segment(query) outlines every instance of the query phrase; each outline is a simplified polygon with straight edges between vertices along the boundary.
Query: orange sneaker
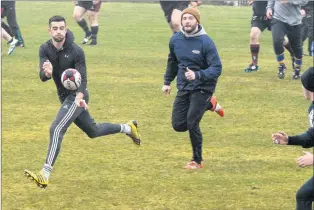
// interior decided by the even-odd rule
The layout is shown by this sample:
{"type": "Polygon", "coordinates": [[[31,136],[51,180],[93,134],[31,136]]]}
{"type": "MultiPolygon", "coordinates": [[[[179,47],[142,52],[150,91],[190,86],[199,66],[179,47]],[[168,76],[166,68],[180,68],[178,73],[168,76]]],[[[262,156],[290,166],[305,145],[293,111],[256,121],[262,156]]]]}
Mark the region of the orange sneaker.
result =
{"type": "Polygon", "coordinates": [[[189,161],[191,162],[188,162],[186,166],[185,165],[184,169],[197,169],[205,167],[204,166],[202,162],[199,164],[198,163],[194,161],[189,161]]]}
{"type": "Polygon", "coordinates": [[[212,96],[209,101],[212,105],[213,106],[212,109],[209,110],[214,111],[221,117],[225,116],[224,115],[224,110],[217,101],[216,97],[214,96],[212,96]]]}

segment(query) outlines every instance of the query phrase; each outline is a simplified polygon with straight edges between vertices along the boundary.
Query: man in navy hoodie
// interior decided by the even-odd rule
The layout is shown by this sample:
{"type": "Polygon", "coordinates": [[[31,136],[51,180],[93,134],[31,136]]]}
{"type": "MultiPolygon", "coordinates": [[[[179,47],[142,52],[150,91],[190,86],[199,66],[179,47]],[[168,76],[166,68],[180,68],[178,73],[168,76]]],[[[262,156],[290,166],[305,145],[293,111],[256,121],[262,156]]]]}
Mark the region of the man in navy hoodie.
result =
{"type": "Polygon", "coordinates": [[[174,34],[171,38],[169,45],[170,51],[166,71],[164,77],[164,85],[162,90],[166,95],[170,94],[171,88],[170,84],[177,76],[177,87],[178,91],[173,105],[172,118],[172,124],[174,131],[181,132],[189,131],[193,154],[192,160],[184,167],[187,169],[197,169],[203,167],[202,150],[202,134],[199,125],[203,115],[207,110],[218,109],[218,103],[211,103],[211,99],[216,87],[217,82],[222,70],[222,66],[215,44],[207,34],[204,29],[200,24],[200,13],[196,8],[190,7],[183,11],[181,17],[182,31],[174,34]]]}

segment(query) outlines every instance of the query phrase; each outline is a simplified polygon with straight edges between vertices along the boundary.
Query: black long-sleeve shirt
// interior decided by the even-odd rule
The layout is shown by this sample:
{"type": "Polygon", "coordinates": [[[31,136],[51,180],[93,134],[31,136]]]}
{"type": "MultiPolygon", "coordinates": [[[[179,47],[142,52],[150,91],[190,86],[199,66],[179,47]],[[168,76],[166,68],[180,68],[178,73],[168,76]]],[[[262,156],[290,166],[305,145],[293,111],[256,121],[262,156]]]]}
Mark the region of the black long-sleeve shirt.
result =
{"type": "Polygon", "coordinates": [[[40,79],[44,82],[50,79],[46,77],[42,67],[45,61],[49,60],[53,67],[52,77],[55,83],[57,90],[58,96],[62,102],[69,94],[73,94],[75,91],[72,91],[65,89],[61,82],[61,76],[64,71],[69,68],[73,68],[79,71],[81,75],[81,83],[80,87],[76,91],[84,93],[86,89],[87,84],[86,69],[85,55],[83,50],[78,45],[74,43],[74,37],[72,32],[68,30],[65,39],[65,41],[62,48],[58,50],[54,46],[51,39],[40,46],[39,52],[39,56],[40,60],[39,65],[40,70],[39,73],[40,79]]]}
{"type": "Polygon", "coordinates": [[[308,110],[309,114],[309,119],[310,125],[311,127],[305,132],[301,134],[294,136],[289,136],[288,139],[288,145],[300,145],[304,148],[307,148],[314,147],[314,108],[314,100],[308,110]]]}

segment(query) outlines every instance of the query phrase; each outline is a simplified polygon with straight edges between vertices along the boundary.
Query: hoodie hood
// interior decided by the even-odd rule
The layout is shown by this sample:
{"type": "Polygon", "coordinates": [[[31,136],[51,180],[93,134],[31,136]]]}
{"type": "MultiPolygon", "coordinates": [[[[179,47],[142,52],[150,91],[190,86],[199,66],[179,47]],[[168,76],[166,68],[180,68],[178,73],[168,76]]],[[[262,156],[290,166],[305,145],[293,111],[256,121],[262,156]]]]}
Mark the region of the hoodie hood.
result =
{"type": "Polygon", "coordinates": [[[185,36],[186,37],[195,37],[207,34],[203,27],[201,27],[203,26],[199,24],[198,27],[198,29],[196,33],[192,34],[188,34],[184,31],[183,30],[182,28],[181,31],[185,36]]]}
{"type": "MultiPolygon", "coordinates": [[[[65,37],[65,41],[63,45],[62,49],[64,49],[71,45],[74,41],[75,37],[74,39],[74,35],[73,32],[68,29],[66,34],[65,37]]],[[[51,39],[47,42],[51,45],[53,45],[52,39],[51,39]]]]}

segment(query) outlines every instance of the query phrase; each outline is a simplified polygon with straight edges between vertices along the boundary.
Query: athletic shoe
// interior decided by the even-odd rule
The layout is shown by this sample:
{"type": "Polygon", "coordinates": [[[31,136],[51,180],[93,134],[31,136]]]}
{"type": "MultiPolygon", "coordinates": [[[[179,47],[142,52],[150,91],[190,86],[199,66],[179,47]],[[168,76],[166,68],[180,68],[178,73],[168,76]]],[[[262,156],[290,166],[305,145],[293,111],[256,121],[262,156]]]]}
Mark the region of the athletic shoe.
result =
{"type": "Polygon", "coordinates": [[[201,162],[200,164],[192,160],[193,161],[188,162],[184,168],[185,169],[199,169],[204,167],[203,163],[201,162]]]}
{"type": "Polygon", "coordinates": [[[87,44],[91,38],[91,32],[87,32],[89,33],[86,33],[85,38],[83,40],[82,44],[87,44]]]}
{"type": "Polygon", "coordinates": [[[131,128],[131,133],[129,134],[125,134],[128,136],[132,139],[135,144],[140,146],[141,143],[140,134],[139,134],[137,126],[138,126],[137,121],[133,120],[132,120],[127,123],[131,128]]]}
{"type": "Polygon", "coordinates": [[[214,96],[211,97],[209,102],[212,104],[212,109],[211,107],[210,111],[214,111],[221,117],[225,116],[224,115],[224,110],[219,104],[217,101],[216,97],[214,96]]]}
{"type": "Polygon", "coordinates": [[[285,75],[286,68],[285,64],[280,64],[278,68],[278,78],[280,79],[284,79],[285,75]]]}
{"type": "Polygon", "coordinates": [[[89,44],[90,45],[97,45],[97,41],[93,39],[89,44]]]}
{"type": "Polygon", "coordinates": [[[292,78],[293,80],[297,80],[301,78],[300,68],[295,68],[293,73],[292,78]]]}
{"type": "Polygon", "coordinates": [[[248,73],[253,71],[257,71],[259,68],[259,66],[255,64],[251,63],[246,69],[243,69],[245,70],[243,71],[248,73]]]}
{"type": "Polygon", "coordinates": [[[36,183],[38,187],[45,189],[46,188],[48,184],[48,180],[43,176],[42,172],[36,173],[34,173],[26,169],[24,171],[24,175],[29,178],[36,183]]]}
{"type": "Polygon", "coordinates": [[[14,40],[10,43],[9,44],[10,46],[8,51],[8,55],[12,54],[12,53],[16,47],[16,45],[18,42],[18,40],[16,39],[12,39],[14,40]]]}

